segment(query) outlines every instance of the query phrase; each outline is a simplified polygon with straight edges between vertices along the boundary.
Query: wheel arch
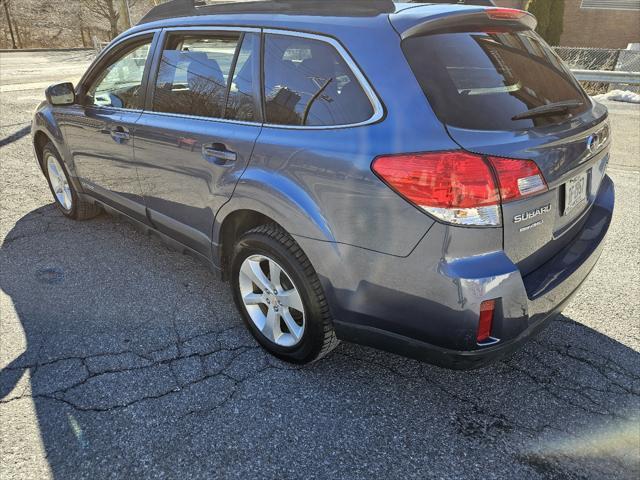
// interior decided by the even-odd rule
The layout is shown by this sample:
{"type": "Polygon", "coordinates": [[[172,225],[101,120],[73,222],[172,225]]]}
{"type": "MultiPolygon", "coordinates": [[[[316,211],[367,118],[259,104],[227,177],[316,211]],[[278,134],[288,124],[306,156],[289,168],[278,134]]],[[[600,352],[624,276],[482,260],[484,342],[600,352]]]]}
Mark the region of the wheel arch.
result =
{"type": "Polygon", "coordinates": [[[234,242],[243,233],[257,226],[270,223],[275,224],[294,237],[303,237],[332,242],[336,241],[326,218],[307,192],[287,178],[277,173],[248,168],[239,182],[231,199],[218,211],[214,224],[212,237],[213,243],[213,261],[224,271],[234,242]]]}
{"type": "Polygon", "coordinates": [[[247,232],[258,226],[272,224],[287,231],[280,223],[267,215],[256,210],[248,209],[238,209],[232,211],[226,215],[219,225],[217,237],[217,244],[214,242],[214,260],[220,267],[223,278],[227,277],[232,251],[237,239],[247,232]]]}
{"type": "Polygon", "coordinates": [[[68,155],[62,130],[58,123],[52,107],[44,101],[36,111],[32,124],[32,140],[37,159],[43,172],[44,168],[42,152],[45,145],[49,142],[53,144],[57,152],[65,163],[69,168],[68,155]]]}

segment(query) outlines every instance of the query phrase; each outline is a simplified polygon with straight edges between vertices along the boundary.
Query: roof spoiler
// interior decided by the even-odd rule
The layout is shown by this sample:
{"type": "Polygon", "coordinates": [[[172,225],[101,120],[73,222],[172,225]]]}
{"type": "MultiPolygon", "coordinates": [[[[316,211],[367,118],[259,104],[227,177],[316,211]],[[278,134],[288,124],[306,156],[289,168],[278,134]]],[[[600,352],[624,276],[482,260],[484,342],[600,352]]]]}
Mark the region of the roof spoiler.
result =
{"type": "Polygon", "coordinates": [[[429,17],[401,32],[401,39],[439,33],[445,33],[471,31],[475,29],[482,30],[489,28],[513,30],[536,29],[537,21],[535,17],[526,11],[508,8],[483,8],[478,9],[447,12],[437,16],[429,17]]]}

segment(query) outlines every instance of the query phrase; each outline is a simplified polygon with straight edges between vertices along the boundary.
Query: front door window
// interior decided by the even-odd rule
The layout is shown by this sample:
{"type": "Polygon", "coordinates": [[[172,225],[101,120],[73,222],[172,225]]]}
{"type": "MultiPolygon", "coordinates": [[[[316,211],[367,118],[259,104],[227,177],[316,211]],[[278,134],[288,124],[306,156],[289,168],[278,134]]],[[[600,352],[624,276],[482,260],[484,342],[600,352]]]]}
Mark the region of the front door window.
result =
{"type": "Polygon", "coordinates": [[[93,82],[88,91],[89,103],[98,106],[138,110],[143,108],[142,84],[146,62],[150,51],[151,37],[128,48],[120,57],[105,68],[93,82]]]}

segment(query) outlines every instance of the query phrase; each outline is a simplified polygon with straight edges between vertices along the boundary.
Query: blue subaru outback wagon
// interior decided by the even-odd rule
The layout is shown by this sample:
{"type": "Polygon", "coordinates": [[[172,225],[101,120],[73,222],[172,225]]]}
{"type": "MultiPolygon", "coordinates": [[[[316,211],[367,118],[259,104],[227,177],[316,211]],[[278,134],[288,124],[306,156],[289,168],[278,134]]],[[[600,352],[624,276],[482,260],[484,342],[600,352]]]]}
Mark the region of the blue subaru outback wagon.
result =
{"type": "Polygon", "coordinates": [[[307,363],[328,354],[341,338],[455,368],[478,367],[511,351],[538,331],[563,308],[593,268],[601,252],[614,207],[614,186],[606,173],[611,139],[606,108],[592,101],[549,46],[534,31],[536,19],[524,11],[476,5],[396,3],[384,0],[271,1],[216,5],[201,1],[178,0],[156,7],[137,26],[117,37],[95,60],[77,86],[62,84],[51,86],[32,123],[35,153],[60,211],[71,219],[87,220],[103,210],[125,216],[178,249],[203,259],[229,280],[239,310],[256,341],[276,356],[294,362],[307,363]]]}

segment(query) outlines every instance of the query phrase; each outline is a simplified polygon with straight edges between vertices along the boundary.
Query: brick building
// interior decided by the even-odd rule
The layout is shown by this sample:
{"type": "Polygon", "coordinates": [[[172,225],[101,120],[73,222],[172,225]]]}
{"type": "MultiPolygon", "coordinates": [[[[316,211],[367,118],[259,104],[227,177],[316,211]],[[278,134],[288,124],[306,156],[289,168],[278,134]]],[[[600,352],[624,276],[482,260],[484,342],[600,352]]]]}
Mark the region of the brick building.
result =
{"type": "MultiPolygon", "coordinates": [[[[640,0],[565,0],[564,28],[560,44],[564,46],[610,48],[626,48],[629,43],[640,43],[640,0]]],[[[507,7],[524,8],[529,0],[495,0],[496,4],[507,7]]]]}

